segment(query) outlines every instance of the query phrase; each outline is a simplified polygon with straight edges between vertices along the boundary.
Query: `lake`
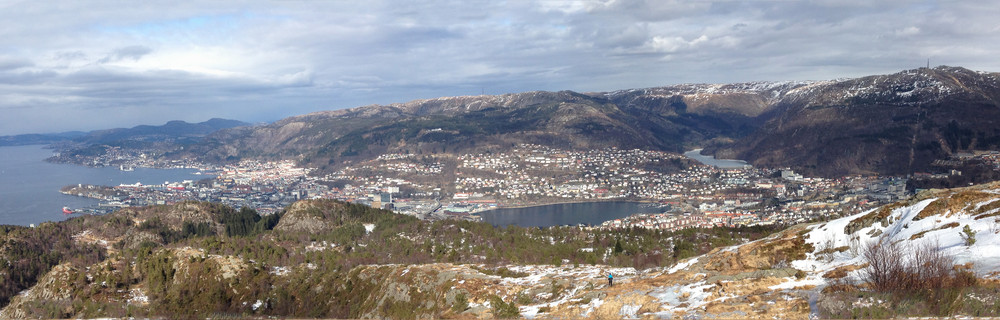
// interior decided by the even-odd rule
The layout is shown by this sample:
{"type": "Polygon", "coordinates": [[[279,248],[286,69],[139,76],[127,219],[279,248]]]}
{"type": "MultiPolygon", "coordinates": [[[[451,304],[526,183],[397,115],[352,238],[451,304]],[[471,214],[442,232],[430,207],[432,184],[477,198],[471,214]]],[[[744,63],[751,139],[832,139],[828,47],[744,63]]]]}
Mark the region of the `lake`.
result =
{"type": "Polygon", "coordinates": [[[639,213],[660,213],[667,209],[655,204],[632,202],[586,202],[580,203],[555,204],[520,208],[503,208],[485,211],[477,214],[482,217],[482,221],[498,226],[517,225],[523,227],[542,227],[585,224],[592,225],[598,225],[606,221],[622,218],[639,213]]]}
{"type": "Polygon", "coordinates": [[[73,209],[98,205],[98,200],[87,198],[65,195],[59,192],[60,188],[73,184],[88,184],[116,186],[123,183],[161,184],[167,181],[198,180],[212,177],[203,175],[194,175],[195,169],[162,169],[136,168],[132,171],[122,171],[113,167],[95,168],[74,165],[48,163],[43,160],[53,155],[53,151],[38,145],[32,146],[0,147],[0,224],[23,225],[36,224],[47,221],[61,221],[75,215],[64,215],[61,210],[65,206],[73,209]]]}
{"type": "Polygon", "coordinates": [[[753,167],[745,161],[741,160],[716,159],[712,156],[701,155],[700,152],[704,149],[696,149],[684,153],[685,156],[698,161],[704,164],[714,166],[718,168],[726,169],[750,167],[753,167]]]}

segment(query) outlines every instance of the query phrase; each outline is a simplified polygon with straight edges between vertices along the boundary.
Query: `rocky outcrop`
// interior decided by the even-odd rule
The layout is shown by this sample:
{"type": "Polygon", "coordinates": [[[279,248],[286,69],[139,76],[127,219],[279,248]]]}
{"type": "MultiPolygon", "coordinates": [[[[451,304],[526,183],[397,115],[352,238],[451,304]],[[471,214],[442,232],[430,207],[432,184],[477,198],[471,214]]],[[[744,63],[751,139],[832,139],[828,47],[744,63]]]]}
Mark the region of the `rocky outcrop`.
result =
{"type": "Polygon", "coordinates": [[[137,225],[151,221],[158,220],[171,229],[175,231],[180,231],[185,223],[199,224],[206,223],[214,226],[213,230],[221,228],[216,221],[218,218],[218,211],[222,209],[221,205],[202,202],[184,202],[173,205],[167,206],[156,206],[133,208],[125,208],[112,213],[112,215],[124,217],[129,219],[137,225]]]}
{"type": "Polygon", "coordinates": [[[298,232],[317,233],[329,231],[338,225],[340,221],[336,218],[343,213],[337,209],[341,207],[335,204],[330,206],[329,201],[319,200],[305,200],[296,202],[289,206],[279,222],[275,227],[275,230],[287,232],[298,232]]]}
{"type": "Polygon", "coordinates": [[[14,297],[7,306],[0,310],[0,318],[7,319],[18,319],[32,317],[68,317],[72,315],[64,312],[59,306],[66,306],[71,302],[72,294],[75,289],[72,285],[72,277],[78,271],[67,262],[54,267],[31,288],[14,297]],[[54,312],[53,314],[37,315],[32,313],[32,309],[40,305],[46,305],[50,307],[47,311],[54,312]]]}

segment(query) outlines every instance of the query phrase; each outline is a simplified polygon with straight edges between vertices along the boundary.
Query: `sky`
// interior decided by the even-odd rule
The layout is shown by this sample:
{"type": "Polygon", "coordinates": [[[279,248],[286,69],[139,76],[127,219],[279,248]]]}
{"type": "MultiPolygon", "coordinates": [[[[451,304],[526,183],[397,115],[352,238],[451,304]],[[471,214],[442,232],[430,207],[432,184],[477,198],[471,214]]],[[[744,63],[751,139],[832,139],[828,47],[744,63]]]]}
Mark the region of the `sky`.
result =
{"type": "Polygon", "coordinates": [[[198,122],[216,117],[253,122],[268,122],[303,113],[448,96],[513,93],[539,90],[593,92],[688,83],[728,83],[753,81],[822,80],[891,73],[931,64],[957,66],[982,71],[1000,71],[1000,1],[875,1],[871,0],[803,1],[658,0],[532,1],[351,1],[347,0],[261,1],[0,1],[0,135],[103,129],[180,120],[198,122]]]}

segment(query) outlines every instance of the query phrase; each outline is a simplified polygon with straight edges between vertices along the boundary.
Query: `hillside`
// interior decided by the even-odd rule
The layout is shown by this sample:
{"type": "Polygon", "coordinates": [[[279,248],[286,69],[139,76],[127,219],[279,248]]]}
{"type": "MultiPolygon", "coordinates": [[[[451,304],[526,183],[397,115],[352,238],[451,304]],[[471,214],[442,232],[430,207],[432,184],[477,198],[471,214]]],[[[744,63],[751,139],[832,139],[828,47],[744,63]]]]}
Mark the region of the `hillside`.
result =
{"type": "Polygon", "coordinates": [[[267,126],[239,128],[221,131],[210,136],[202,143],[170,155],[176,157],[197,157],[211,161],[225,161],[249,157],[266,158],[294,158],[302,161],[304,165],[320,168],[339,165],[344,162],[374,158],[384,153],[457,153],[478,150],[504,151],[517,144],[528,143],[574,150],[585,150],[610,147],[681,152],[694,145],[714,139],[732,139],[753,131],[762,122],[755,119],[769,109],[774,98],[804,83],[749,83],[733,85],[690,85],[606,93],[532,92],[494,96],[471,96],[430,99],[383,106],[378,105],[315,113],[288,118],[267,126]]]}
{"type": "Polygon", "coordinates": [[[794,89],[773,104],[772,115],[760,129],[715,151],[717,156],[747,160],[755,165],[773,167],[792,167],[809,175],[837,177],[849,174],[872,173],[899,175],[931,171],[934,160],[947,159],[956,153],[977,150],[999,150],[1000,146],[1000,74],[972,71],[964,68],[943,66],[931,69],[924,68],[904,71],[894,74],[815,83],[794,89]]]}
{"type": "Polygon", "coordinates": [[[494,96],[447,97],[387,105],[374,105],[291,117],[266,126],[234,128],[217,132],[201,142],[168,154],[169,158],[193,157],[208,161],[231,161],[244,158],[297,159],[304,165],[327,171],[347,163],[370,159],[386,153],[441,154],[508,150],[513,145],[527,143],[574,150],[614,147],[680,152],[700,146],[720,157],[743,159],[762,167],[790,167],[808,175],[834,177],[852,174],[877,174],[898,175],[942,170],[931,165],[936,160],[946,160],[957,153],[978,150],[1000,150],[1000,132],[995,121],[1000,117],[1000,75],[954,67],[909,70],[893,74],[842,80],[810,82],[758,82],[731,84],[692,84],[583,94],[570,91],[517,93],[494,96]]]}
{"type": "MultiPolygon", "coordinates": [[[[141,125],[130,128],[120,128],[101,130],[96,130],[83,134],[62,135],[68,138],[46,141],[55,145],[61,151],[61,155],[49,160],[53,161],[74,163],[79,158],[100,155],[107,152],[107,146],[137,149],[159,149],[170,150],[200,141],[208,134],[224,129],[251,125],[242,121],[215,118],[199,123],[190,123],[178,120],[170,121],[161,126],[141,125]]],[[[12,138],[25,138],[33,135],[15,136],[12,138]]]]}
{"type": "Polygon", "coordinates": [[[260,217],[249,211],[195,202],[118,211],[108,216],[81,217],[33,228],[3,227],[0,255],[12,262],[0,267],[3,277],[0,317],[117,317],[132,316],[241,317],[254,316],[348,318],[487,318],[491,317],[584,318],[715,317],[760,318],[950,316],[954,315],[993,316],[1000,314],[1000,296],[996,295],[1000,267],[1000,182],[961,189],[927,191],[913,200],[822,223],[793,227],[763,238],[770,231],[742,229],[691,230],[674,234],[638,230],[592,231],[571,227],[538,229],[496,228],[485,224],[453,221],[428,222],[358,205],[322,200],[300,201],[277,215],[260,217]],[[891,248],[899,264],[884,279],[915,279],[901,282],[872,282],[872,248],[891,248]],[[615,286],[607,286],[606,274],[615,275],[615,286]]]}
{"type": "MultiPolygon", "coordinates": [[[[237,315],[352,318],[368,315],[392,315],[396,318],[447,314],[458,291],[449,288],[468,277],[495,283],[498,276],[517,276],[516,265],[594,265],[591,272],[611,267],[625,271],[627,266],[648,267],[666,265],[677,259],[708,251],[712,246],[697,239],[713,238],[712,243],[724,245],[761,237],[769,230],[761,228],[686,233],[671,235],[646,230],[588,231],[573,227],[540,229],[498,228],[486,224],[460,221],[430,222],[358,205],[326,200],[299,201],[278,214],[261,217],[251,212],[208,203],[187,202],[174,205],[124,209],[105,216],[85,216],[32,228],[5,226],[0,230],[0,256],[11,263],[0,265],[0,317],[109,317],[169,315],[191,317],[237,315]],[[384,286],[385,272],[405,268],[413,265],[413,275],[433,272],[434,284],[384,286]],[[439,302],[432,290],[448,293],[451,300],[439,302]],[[414,295],[410,301],[387,300],[384,295],[399,297],[414,295]],[[667,249],[670,243],[683,243],[680,250],[667,249]],[[458,270],[443,277],[441,268],[458,270]]],[[[485,299],[466,292],[470,304],[485,299]]],[[[577,285],[566,278],[566,286],[577,285]]],[[[413,278],[399,274],[409,282],[413,278]]]]}

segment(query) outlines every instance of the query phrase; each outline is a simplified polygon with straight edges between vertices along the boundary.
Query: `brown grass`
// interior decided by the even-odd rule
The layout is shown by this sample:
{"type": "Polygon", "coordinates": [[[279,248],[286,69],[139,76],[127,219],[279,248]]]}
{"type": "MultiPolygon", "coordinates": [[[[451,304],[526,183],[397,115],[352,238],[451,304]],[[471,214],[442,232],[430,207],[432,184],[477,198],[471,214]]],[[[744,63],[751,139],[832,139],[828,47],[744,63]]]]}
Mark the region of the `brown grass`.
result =
{"type": "Polygon", "coordinates": [[[969,190],[965,190],[952,195],[949,202],[948,209],[952,214],[969,208],[980,202],[996,197],[996,195],[979,191],[969,190]]]}
{"type": "Polygon", "coordinates": [[[1000,208],[1000,201],[995,201],[980,207],[976,210],[975,214],[980,215],[975,217],[976,220],[980,219],[1000,215],[1000,211],[995,212],[990,214],[986,214],[986,212],[996,209],[1000,208]]]}
{"type": "Polygon", "coordinates": [[[824,278],[831,279],[838,279],[846,277],[848,273],[857,270],[864,268],[868,266],[866,263],[862,265],[850,265],[842,266],[830,271],[823,275],[824,278]]]}
{"type": "Polygon", "coordinates": [[[913,240],[921,238],[927,233],[934,231],[952,228],[955,228],[959,226],[959,222],[953,222],[946,224],[933,229],[926,230],[919,232],[915,234],[910,237],[910,240],[913,240]]]}
{"type": "Polygon", "coordinates": [[[892,204],[886,205],[870,213],[855,219],[848,223],[849,224],[845,227],[845,231],[848,235],[859,230],[873,225],[875,222],[884,221],[890,216],[893,210],[906,206],[907,202],[897,202],[892,204]]]}
{"type": "Polygon", "coordinates": [[[922,210],[918,214],[913,220],[918,220],[922,219],[938,214],[942,213],[948,206],[949,202],[947,198],[940,198],[935,200],[929,204],[922,210]]]}
{"type": "Polygon", "coordinates": [[[844,252],[850,249],[850,247],[848,246],[840,246],[842,247],[831,248],[827,248],[820,251],[816,253],[818,255],[835,253],[844,252]]]}

